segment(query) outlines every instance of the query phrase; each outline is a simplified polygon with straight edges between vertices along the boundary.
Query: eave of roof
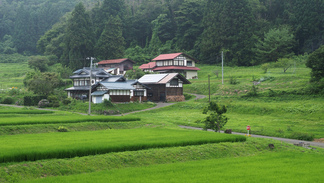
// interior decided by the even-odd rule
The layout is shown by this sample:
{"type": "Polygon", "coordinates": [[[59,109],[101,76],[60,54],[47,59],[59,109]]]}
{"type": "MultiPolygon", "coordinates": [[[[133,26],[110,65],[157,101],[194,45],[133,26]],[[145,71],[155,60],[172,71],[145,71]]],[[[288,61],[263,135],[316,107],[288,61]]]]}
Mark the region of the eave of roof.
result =
{"type": "Polygon", "coordinates": [[[152,69],[156,67],[156,62],[150,62],[146,64],[142,64],[141,66],[138,67],[141,69],[152,69]]]}
{"type": "Polygon", "coordinates": [[[105,64],[112,64],[121,63],[128,60],[129,61],[133,63],[135,63],[135,62],[127,58],[123,58],[121,59],[117,59],[107,60],[103,60],[99,62],[98,61],[98,65],[105,64]]]}
{"type": "Polygon", "coordinates": [[[180,66],[163,66],[161,67],[157,67],[153,69],[153,71],[168,70],[193,70],[197,71],[198,70],[202,70],[196,67],[192,67],[180,66]]]}

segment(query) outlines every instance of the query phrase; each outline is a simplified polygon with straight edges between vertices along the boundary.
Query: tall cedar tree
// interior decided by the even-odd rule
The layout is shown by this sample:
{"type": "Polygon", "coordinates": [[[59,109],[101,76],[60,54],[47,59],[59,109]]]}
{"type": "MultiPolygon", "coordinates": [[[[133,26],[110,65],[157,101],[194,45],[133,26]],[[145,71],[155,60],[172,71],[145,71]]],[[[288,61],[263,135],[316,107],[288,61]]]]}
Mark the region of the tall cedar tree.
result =
{"type": "Polygon", "coordinates": [[[292,56],[293,54],[292,48],[293,48],[295,44],[295,40],[293,34],[291,34],[287,28],[283,28],[281,29],[270,29],[269,32],[264,34],[264,40],[260,39],[255,45],[255,49],[254,50],[256,58],[259,64],[260,63],[274,62],[278,60],[280,58],[288,58],[292,56]]]}
{"type": "Polygon", "coordinates": [[[17,48],[19,53],[21,53],[25,51],[28,51],[32,53],[35,52],[36,48],[35,41],[36,43],[37,38],[35,38],[35,27],[33,26],[32,15],[25,9],[23,5],[21,5],[18,10],[17,15],[15,22],[14,35],[14,42],[17,48]]]}
{"type": "Polygon", "coordinates": [[[254,45],[255,40],[254,36],[255,20],[250,6],[248,0],[208,0],[206,10],[206,14],[203,21],[204,25],[204,31],[202,35],[201,52],[201,57],[206,63],[213,64],[219,62],[220,54],[222,50],[227,50],[226,54],[227,62],[232,65],[244,66],[249,65],[252,57],[252,48],[254,45]]]}
{"type": "Polygon", "coordinates": [[[176,35],[177,40],[177,44],[180,48],[181,49],[188,50],[192,50],[194,47],[196,41],[201,34],[203,30],[202,23],[201,24],[203,17],[203,1],[197,0],[191,0],[183,2],[178,11],[175,12],[176,16],[176,20],[178,27],[176,35]]]}
{"type": "Polygon", "coordinates": [[[125,51],[124,44],[125,44],[124,39],[122,33],[122,24],[121,20],[118,16],[115,18],[112,16],[110,16],[100,37],[95,48],[95,56],[99,59],[115,59],[120,58],[124,56],[124,49],[125,51]]]}
{"type": "Polygon", "coordinates": [[[105,29],[106,20],[107,20],[112,16],[114,17],[119,16],[123,23],[124,20],[125,8],[124,0],[104,0],[101,6],[99,6],[95,7],[92,11],[93,16],[92,17],[95,29],[95,34],[97,41],[105,29]]]}
{"type": "Polygon", "coordinates": [[[86,60],[87,57],[93,56],[93,50],[94,44],[92,27],[89,15],[85,10],[85,8],[81,2],[75,8],[72,13],[72,17],[69,19],[67,28],[64,39],[65,47],[66,47],[63,53],[64,66],[65,65],[69,66],[72,69],[76,69],[81,68],[90,64],[86,60]]]}

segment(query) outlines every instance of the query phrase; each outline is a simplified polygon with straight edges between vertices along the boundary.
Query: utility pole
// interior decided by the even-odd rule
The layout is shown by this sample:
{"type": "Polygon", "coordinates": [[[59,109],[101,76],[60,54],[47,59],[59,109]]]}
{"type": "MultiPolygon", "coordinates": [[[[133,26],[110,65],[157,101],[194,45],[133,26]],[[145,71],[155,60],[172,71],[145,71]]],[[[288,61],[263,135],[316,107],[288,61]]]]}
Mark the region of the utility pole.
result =
{"type": "Polygon", "coordinates": [[[210,102],[210,75],[208,75],[208,82],[209,96],[209,104],[210,102]]]}
{"type": "Polygon", "coordinates": [[[92,82],[92,66],[93,60],[96,58],[92,57],[88,58],[90,57],[86,58],[91,60],[90,69],[90,74],[89,89],[89,106],[88,115],[91,115],[91,96],[92,82]]]}
{"type": "Polygon", "coordinates": [[[222,86],[224,83],[224,77],[223,64],[224,60],[223,62],[223,50],[222,52],[222,86]]]}

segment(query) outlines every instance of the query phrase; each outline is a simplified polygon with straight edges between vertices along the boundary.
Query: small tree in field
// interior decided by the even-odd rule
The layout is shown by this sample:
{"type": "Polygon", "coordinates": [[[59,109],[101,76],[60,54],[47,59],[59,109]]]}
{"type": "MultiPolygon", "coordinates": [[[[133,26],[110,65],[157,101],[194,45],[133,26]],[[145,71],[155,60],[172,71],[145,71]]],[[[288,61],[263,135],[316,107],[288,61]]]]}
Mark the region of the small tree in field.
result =
{"type": "Polygon", "coordinates": [[[228,119],[227,117],[222,114],[226,113],[227,109],[225,105],[221,106],[220,106],[215,102],[211,101],[213,102],[208,103],[210,104],[204,108],[203,113],[204,114],[209,114],[209,116],[207,116],[203,122],[205,123],[204,130],[211,129],[212,129],[216,132],[220,132],[220,129],[227,123],[228,119]]]}
{"type": "Polygon", "coordinates": [[[282,68],[284,72],[284,73],[294,64],[292,60],[288,58],[281,58],[275,63],[275,67],[280,68],[282,68]]]}

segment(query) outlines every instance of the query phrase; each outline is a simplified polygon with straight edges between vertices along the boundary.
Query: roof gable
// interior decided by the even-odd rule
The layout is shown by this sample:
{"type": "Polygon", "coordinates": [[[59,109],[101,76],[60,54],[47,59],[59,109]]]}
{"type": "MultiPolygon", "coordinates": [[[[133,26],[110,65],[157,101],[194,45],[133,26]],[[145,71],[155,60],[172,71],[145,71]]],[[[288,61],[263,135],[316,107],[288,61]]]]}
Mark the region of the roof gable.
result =
{"type": "Polygon", "coordinates": [[[172,53],[170,54],[162,54],[153,59],[153,61],[166,60],[171,60],[176,58],[177,57],[183,53],[172,53]]]}
{"type": "Polygon", "coordinates": [[[153,59],[153,61],[168,60],[172,60],[181,55],[183,55],[183,56],[188,58],[196,62],[200,62],[198,60],[184,53],[172,53],[168,54],[162,54],[153,59]]]}
{"type": "Polygon", "coordinates": [[[189,81],[184,77],[180,74],[176,73],[171,73],[167,74],[147,74],[142,77],[138,80],[140,83],[147,84],[165,84],[171,81],[172,79],[177,77],[178,78],[182,81],[183,81],[183,84],[191,84],[191,82],[189,81]]]}

